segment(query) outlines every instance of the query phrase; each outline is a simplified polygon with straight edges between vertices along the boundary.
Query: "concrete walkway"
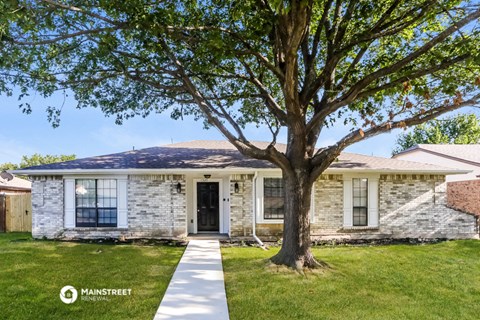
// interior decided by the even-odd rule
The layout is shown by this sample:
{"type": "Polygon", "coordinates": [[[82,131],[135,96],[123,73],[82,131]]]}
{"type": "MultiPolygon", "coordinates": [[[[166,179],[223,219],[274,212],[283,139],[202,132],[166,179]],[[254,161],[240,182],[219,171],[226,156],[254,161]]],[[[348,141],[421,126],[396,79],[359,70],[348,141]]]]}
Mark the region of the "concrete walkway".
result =
{"type": "Polygon", "coordinates": [[[192,319],[225,320],[229,319],[224,282],[222,263],[219,242],[216,240],[191,240],[188,245],[178,265],[156,314],[153,320],[176,319],[183,319],[187,320],[192,319]]]}

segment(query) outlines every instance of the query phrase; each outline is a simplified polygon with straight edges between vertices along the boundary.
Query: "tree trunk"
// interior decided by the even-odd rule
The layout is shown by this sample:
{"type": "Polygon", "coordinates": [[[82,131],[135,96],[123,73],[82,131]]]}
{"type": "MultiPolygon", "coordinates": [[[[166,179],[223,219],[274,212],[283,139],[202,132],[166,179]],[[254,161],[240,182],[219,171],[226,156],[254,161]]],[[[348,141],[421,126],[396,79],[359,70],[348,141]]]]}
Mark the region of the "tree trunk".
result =
{"type": "Polygon", "coordinates": [[[308,172],[304,170],[297,170],[294,172],[283,172],[284,188],[284,223],[283,240],[281,250],[270,260],[275,264],[288,266],[300,271],[304,268],[327,267],[326,263],[315,260],[310,250],[311,245],[310,232],[310,216],[311,194],[313,184],[310,179],[308,172]]]}

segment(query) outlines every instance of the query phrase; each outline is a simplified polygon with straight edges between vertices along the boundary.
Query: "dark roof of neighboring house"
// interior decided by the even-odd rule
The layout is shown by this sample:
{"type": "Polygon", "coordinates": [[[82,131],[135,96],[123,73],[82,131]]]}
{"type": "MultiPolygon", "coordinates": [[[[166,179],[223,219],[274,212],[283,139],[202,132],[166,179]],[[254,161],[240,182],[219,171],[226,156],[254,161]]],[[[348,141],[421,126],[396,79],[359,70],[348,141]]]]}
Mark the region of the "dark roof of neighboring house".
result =
{"type": "Polygon", "coordinates": [[[480,165],[480,144],[465,144],[461,145],[455,144],[418,144],[395,155],[394,158],[399,155],[419,150],[445,157],[475,164],[480,165]]]}
{"type": "MultiPolygon", "coordinates": [[[[92,157],[64,162],[32,167],[17,171],[30,174],[38,174],[49,171],[76,170],[152,169],[262,169],[277,168],[272,164],[266,161],[253,159],[244,156],[227,141],[215,141],[198,140],[187,142],[177,143],[163,146],[129,151],[114,154],[92,157]]],[[[461,173],[458,170],[427,164],[349,153],[342,153],[337,160],[330,165],[329,169],[336,170],[391,171],[438,172],[461,173]]],[[[284,152],[286,145],[277,143],[276,148],[284,152]]],[[[269,143],[255,142],[258,147],[265,148],[269,143]]]]}

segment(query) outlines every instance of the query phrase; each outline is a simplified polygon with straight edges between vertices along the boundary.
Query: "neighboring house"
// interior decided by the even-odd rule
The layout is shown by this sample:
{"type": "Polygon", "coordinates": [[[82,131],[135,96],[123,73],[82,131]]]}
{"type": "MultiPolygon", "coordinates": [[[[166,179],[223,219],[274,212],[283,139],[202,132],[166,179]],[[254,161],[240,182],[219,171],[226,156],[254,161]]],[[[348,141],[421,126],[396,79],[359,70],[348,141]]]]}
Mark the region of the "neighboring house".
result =
{"type": "Polygon", "coordinates": [[[448,182],[452,181],[475,180],[480,174],[480,144],[468,144],[464,145],[444,144],[418,144],[393,156],[394,159],[419,162],[431,164],[458,169],[472,171],[464,174],[452,175],[447,175],[446,180],[448,182]]]}
{"type": "Polygon", "coordinates": [[[12,179],[0,176],[0,193],[3,194],[11,194],[30,193],[31,191],[31,182],[27,180],[15,177],[12,179]]]}
{"type": "Polygon", "coordinates": [[[31,190],[31,182],[27,180],[15,177],[11,174],[3,171],[4,172],[0,172],[0,232],[14,232],[18,231],[23,232],[31,231],[31,224],[32,220],[31,209],[31,200],[30,196],[31,190]]]}
{"type": "MultiPolygon", "coordinates": [[[[283,207],[281,171],[268,162],[246,158],[226,141],[194,141],[181,143],[28,168],[14,172],[29,175],[33,181],[32,199],[33,205],[33,236],[53,238],[136,237],[183,237],[189,234],[208,232],[227,234],[237,238],[250,238],[254,233],[262,238],[275,238],[281,235],[283,220],[283,207]]],[[[469,238],[478,237],[474,216],[445,207],[445,175],[467,172],[433,165],[347,153],[343,153],[316,181],[313,192],[311,216],[311,238],[469,238]]],[[[280,150],[286,146],[276,144],[280,150]]],[[[262,148],[267,143],[257,143],[262,148]]]]}
{"type": "Polygon", "coordinates": [[[449,182],[447,185],[447,205],[458,210],[472,214],[476,215],[479,219],[480,224],[480,179],[475,180],[459,181],[449,182]]]}

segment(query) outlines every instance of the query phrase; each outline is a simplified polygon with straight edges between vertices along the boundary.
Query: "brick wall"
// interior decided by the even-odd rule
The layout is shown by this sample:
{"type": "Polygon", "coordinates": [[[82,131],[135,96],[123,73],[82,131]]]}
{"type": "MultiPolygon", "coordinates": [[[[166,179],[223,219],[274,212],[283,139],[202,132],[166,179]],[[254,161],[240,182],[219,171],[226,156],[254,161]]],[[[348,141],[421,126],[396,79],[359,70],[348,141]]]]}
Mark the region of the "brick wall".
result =
{"type": "Polygon", "coordinates": [[[473,214],[480,217],[480,180],[470,180],[468,181],[449,182],[447,188],[447,204],[451,207],[459,210],[464,212],[473,214]]]}
{"type": "Polygon", "coordinates": [[[232,237],[238,237],[251,236],[252,232],[253,206],[253,200],[252,196],[253,188],[253,175],[232,175],[230,178],[230,232],[232,237]],[[235,193],[235,183],[238,183],[239,191],[235,193]]]}
{"type": "Polygon", "coordinates": [[[137,236],[155,236],[159,237],[163,236],[172,237],[185,236],[187,233],[187,216],[185,186],[185,178],[181,175],[140,175],[129,177],[128,190],[128,220],[129,230],[136,233],[137,236]],[[179,181],[182,185],[182,193],[177,193],[177,184],[179,181]]]}
{"type": "Polygon", "coordinates": [[[64,229],[63,194],[63,181],[61,177],[42,177],[34,181],[32,189],[33,217],[33,236],[53,238],[61,237],[68,238],[85,238],[118,237],[122,236],[131,237],[181,237],[187,235],[186,210],[185,179],[183,175],[133,175],[128,177],[128,228],[84,228],[64,229]],[[177,182],[182,184],[182,193],[177,192],[177,182]]]}
{"type": "Polygon", "coordinates": [[[58,237],[63,231],[64,220],[63,203],[64,199],[63,194],[63,180],[61,176],[39,176],[33,178],[32,185],[32,237],[39,238],[43,237],[52,238],[58,237]]]}
{"type": "Polygon", "coordinates": [[[326,234],[335,234],[343,225],[343,175],[325,175],[320,176],[318,180],[315,182],[314,197],[314,206],[313,221],[311,225],[311,235],[314,237],[326,234]]]}
{"type": "MultiPolygon", "coordinates": [[[[446,207],[446,185],[444,176],[434,175],[381,175],[379,182],[379,201],[378,205],[379,215],[379,227],[356,227],[347,229],[343,229],[343,175],[324,175],[319,177],[315,185],[314,193],[315,197],[313,219],[311,226],[312,239],[367,239],[390,238],[470,238],[479,237],[474,216],[446,207]]],[[[261,225],[259,236],[265,239],[279,230],[278,225],[261,225]]]]}
{"type": "MultiPolygon", "coordinates": [[[[311,233],[313,238],[432,238],[436,237],[449,238],[471,238],[478,235],[474,216],[446,207],[446,198],[444,177],[431,175],[381,175],[379,182],[379,228],[343,230],[343,186],[342,175],[322,175],[315,184],[315,201],[311,233]]],[[[77,228],[64,230],[63,194],[64,190],[63,180],[61,176],[36,177],[32,183],[33,237],[79,237],[83,238],[106,237],[181,237],[187,234],[187,217],[185,185],[185,177],[181,175],[133,175],[128,177],[128,228],[77,228]],[[179,181],[182,186],[182,192],[178,193],[176,189],[179,181]]],[[[253,175],[231,175],[230,180],[230,228],[232,237],[250,237],[252,233],[253,207],[254,201],[252,197],[253,185],[253,175]],[[235,192],[235,183],[238,183],[239,191],[235,192]]],[[[270,238],[281,235],[281,225],[257,224],[257,235],[270,238]]]]}
{"type": "Polygon", "coordinates": [[[446,185],[444,176],[436,175],[381,175],[379,189],[379,227],[378,234],[383,237],[398,238],[404,237],[419,238],[471,238],[477,235],[476,225],[474,217],[452,209],[446,206],[446,185]]]}

